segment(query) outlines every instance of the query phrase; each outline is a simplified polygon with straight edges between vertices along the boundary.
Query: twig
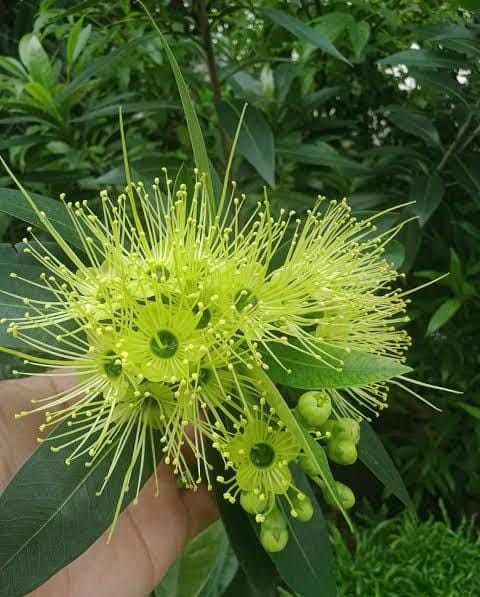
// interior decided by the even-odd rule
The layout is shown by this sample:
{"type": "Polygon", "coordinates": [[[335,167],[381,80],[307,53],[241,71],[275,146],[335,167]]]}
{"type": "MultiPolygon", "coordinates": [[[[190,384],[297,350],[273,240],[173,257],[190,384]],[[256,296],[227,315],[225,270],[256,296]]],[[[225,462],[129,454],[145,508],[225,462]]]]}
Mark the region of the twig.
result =
{"type": "Polygon", "coordinates": [[[459,153],[463,152],[473,140],[476,136],[480,134],[480,125],[478,125],[469,136],[461,146],[458,151],[459,151],[459,153]]]}
{"type": "Polygon", "coordinates": [[[452,154],[458,146],[472,119],[472,114],[469,114],[466,119],[463,125],[459,129],[455,138],[447,150],[439,163],[436,168],[437,172],[440,172],[446,164],[448,160],[452,154]]]}

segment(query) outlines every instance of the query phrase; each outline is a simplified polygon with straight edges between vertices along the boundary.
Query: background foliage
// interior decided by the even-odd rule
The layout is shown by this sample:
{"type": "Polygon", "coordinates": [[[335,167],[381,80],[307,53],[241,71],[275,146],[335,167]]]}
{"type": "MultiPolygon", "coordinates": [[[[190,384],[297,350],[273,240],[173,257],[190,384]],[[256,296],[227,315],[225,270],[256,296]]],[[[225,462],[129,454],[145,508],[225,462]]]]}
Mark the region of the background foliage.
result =
{"type": "MultiPolygon", "coordinates": [[[[194,99],[214,167],[221,173],[241,106],[249,104],[234,166],[235,177],[251,205],[267,188],[273,205],[304,211],[318,193],[335,199],[347,196],[355,214],[362,215],[415,201],[379,219],[380,228],[411,218],[388,248],[389,256],[405,273],[405,288],[413,288],[449,271],[449,276],[414,295],[409,330],[415,340],[409,364],[417,370],[419,379],[463,390],[459,399],[427,389],[423,394],[443,409],[440,415],[406,395],[392,396],[390,408],[375,428],[382,430],[422,517],[436,511],[440,495],[455,526],[463,515],[480,511],[480,473],[477,466],[480,447],[479,333],[480,243],[480,76],[480,5],[474,0],[416,2],[385,0],[258,2],[152,1],[146,2],[174,50],[194,99]]],[[[71,199],[84,198],[103,185],[123,185],[117,106],[123,106],[127,128],[127,139],[135,177],[149,181],[164,165],[174,170],[191,163],[190,146],[173,75],[149,24],[134,1],[30,1],[0,4],[0,149],[31,190],[53,197],[64,191],[71,199]]],[[[355,554],[361,570],[369,541],[379,541],[378,558],[383,558],[381,543],[404,523],[391,523],[359,535],[355,554]]],[[[19,243],[25,226],[14,219],[15,205],[1,203],[0,242],[19,243]]],[[[357,495],[377,503],[361,470],[353,480],[357,495]]],[[[0,173],[0,186],[9,186],[7,177],[0,173]]],[[[0,363],[3,377],[10,371],[0,363]]]]}

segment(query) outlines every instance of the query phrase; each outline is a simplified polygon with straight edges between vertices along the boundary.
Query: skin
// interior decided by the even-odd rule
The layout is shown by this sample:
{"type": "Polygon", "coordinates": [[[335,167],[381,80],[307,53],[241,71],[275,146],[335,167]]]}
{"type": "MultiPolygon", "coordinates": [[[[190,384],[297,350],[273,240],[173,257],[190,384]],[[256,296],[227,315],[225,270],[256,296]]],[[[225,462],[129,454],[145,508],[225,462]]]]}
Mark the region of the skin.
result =
{"type": "MultiPolygon", "coordinates": [[[[160,463],[158,470],[160,495],[156,498],[153,478],[147,482],[140,494],[138,504],[127,508],[121,515],[109,545],[105,534],[81,556],[29,595],[33,597],[83,597],[90,594],[99,597],[143,597],[148,595],[159,582],[186,543],[216,518],[216,512],[211,495],[204,487],[196,492],[178,490],[170,468],[160,463]]],[[[48,397],[71,384],[67,378],[55,377],[45,377],[4,381],[0,383],[0,492],[37,446],[38,427],[43,421],[42,414],[33,414],[18,420],[14,419],[14,413],[31,408],[30,399],[48,397]]]]}

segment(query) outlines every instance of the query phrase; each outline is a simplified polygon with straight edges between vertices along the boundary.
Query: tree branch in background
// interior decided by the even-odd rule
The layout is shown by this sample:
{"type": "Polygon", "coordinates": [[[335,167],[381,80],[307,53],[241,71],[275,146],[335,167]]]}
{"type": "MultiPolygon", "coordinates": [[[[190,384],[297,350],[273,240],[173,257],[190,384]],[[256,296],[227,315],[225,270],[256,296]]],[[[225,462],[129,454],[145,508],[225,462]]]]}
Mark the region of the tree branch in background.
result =
{"type": "MultiPolygon", "coordinates": [[[[221,89],[211,35],[206,0],[196,0],[194,3],[194,9],[199,31],[202,39],[207,61],[208,70],[212,88],[215,106],[221,101],[221,89]]],[[[224,130],[220,127],[220,134],[225,162],[228,158],[229,150],[229,145],[224,130]]]]}
{"type": "MultiPolygon", "coordinates": [[[[457,149],[462,139],[464,134],[468,128],[472,119],[471,112],[467,117],[463,125],[459,129],[455,138],[445,153],[438,165],[436,169],[439,173],[441,171],[454,151],[457,149]]],[[[467,145],[465,144],[461,147],[463,148],[467,145]]]]}

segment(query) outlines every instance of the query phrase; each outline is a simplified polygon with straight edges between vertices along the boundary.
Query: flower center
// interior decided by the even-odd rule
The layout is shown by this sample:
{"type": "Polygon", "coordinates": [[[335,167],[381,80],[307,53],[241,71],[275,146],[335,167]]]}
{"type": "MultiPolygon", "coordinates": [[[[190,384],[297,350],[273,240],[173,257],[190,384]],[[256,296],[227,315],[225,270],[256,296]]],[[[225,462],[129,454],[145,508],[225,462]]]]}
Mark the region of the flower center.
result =
{"type": "MultiPolygon", "coordinates": [[[[201,316],[196,326],[196,329],[203,329],[207,326],[211,319],[211,314],[208,308],[207,308],[202,311],[202,312],[201,316]]],[[[195,315],[199,313],[200,308],[199,307],[197,303],[192,309],[192,311],[195,315]]]]}
{"type": "Polygon", "coordinates": [[[117,356],[114,351],[108,351],[105,356],[109,359],[102,365],[107,376],[112,378],[116,378],[120,376],[122,372],[122,367],[121,363],[117,363],[117,356]]]}
{"type": "Polygon", "coordinates": [[[175,355],[178,349],[178,339],[173,333],[167,330],[160,330],[150,339],[150,348],[155,355],[161,358],[170,358],[175,355]]]}
{"type": "Polygon", "coordinates": [[[261,468],[265,468],[269,466],[273,463],[275,456],[275,452],[271,445],[267,444],[268,443],[259,442],[252,447],[250,451],[250,460],[256,467],[261,468]]]}
{"type": "Polygon", "coordinates": [[[253,294],[251,290],[247,288],[244,288],[237,292],[234,299],[234,303],[236,308],[238,312],[242,312],[245,308],[250,307],[254,307],[258,302],[257,297],[253,294]]]}

